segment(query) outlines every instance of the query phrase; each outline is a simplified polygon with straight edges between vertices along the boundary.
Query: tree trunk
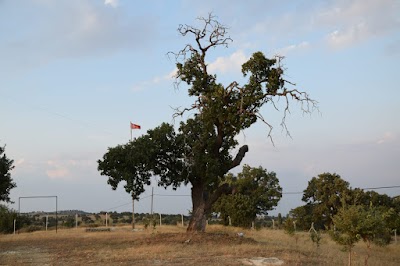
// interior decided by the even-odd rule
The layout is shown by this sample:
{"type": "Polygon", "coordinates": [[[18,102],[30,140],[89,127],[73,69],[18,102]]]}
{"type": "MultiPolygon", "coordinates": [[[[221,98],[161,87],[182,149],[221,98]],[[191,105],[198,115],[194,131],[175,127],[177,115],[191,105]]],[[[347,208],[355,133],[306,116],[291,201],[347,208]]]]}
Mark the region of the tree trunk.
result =
{"type": "Polygon", "coordinates": [[[134,204],[135,198],[133,193],[132,196],[132,229],[135,229],[135,217],[134,204]]]}
{"type": "Polygon", "coordinates": [[[187,231],[189,232],[191,231],[204,232],[206,227],[207,216],[211,213],[212,206],[222,195],[231,194],[233,189],[230,185],[225,183],[221,185],[211,194],[206,190],[205,190],[203,185],[199,182],[200,183],[192,183],[192,205],[193,203],[192,215],[187,231]]]}
{"type": "Polygon", "coordinates": [[[192,203],[193,207],[192,210],[192,214],[187,231],[188,232],[204,232],[206,227],[206,217],[209,210],[205,209],[208,204],[206,204],[205,192],[202,185],[198,184],[193,184],[192,191],[192,203]]]}
{"type": "Polygon", "coordinates": [[[351,266],[352,264],[352,249],[353,248],[349,247],[348,260],[348,265],[351,266]]]}

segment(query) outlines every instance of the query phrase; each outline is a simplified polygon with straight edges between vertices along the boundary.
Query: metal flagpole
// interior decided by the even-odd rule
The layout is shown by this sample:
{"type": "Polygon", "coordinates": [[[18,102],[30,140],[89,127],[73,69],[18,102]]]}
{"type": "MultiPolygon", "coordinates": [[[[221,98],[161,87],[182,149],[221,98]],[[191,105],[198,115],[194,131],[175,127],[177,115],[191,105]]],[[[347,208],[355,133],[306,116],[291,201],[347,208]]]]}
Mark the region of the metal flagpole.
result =
{"type": "MultiPolygon", "coordinates": [[[[134,200],[135,202],[133,191],[132,192],[132,229],[135,229],[135,224],[134,209],[134,200]]],[[[132,141],[132,122],[130,122],[130,129],[131,143],[132,141]]]]}
{"type": "MultiPolygon", "coordinates": [[[[134,207],[135,195],[133,189],[132,192],[132,227],[134,230],[135,226],[135,222],[134,211],[134,207]]],[[[132,142],[133,138],[132,137],[132,129],[140,129],[140,126],[136,124],[132,124],[131,120],[130,123],[130,131],[131,137],[130,141],[132,142]]]]}

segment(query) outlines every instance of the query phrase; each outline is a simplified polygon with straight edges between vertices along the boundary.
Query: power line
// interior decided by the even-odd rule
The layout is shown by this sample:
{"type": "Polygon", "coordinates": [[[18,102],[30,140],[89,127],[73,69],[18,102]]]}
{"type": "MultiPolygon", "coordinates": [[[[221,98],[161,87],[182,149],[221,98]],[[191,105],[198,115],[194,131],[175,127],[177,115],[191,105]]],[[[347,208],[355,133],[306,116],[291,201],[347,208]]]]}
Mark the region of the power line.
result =
{"type": "Polygon", "coordinates": [[[390,186],[382,187],[368,188],[362,188],[366,190],[373,189],[379,189],[394,188],[400,188],[400,185],[396,186],[390,186]]]}
{"type": "Polygon", "coordinates": [[[302,194],[305,192],[282,192],[282,194],[302,194]]]}
{"type": "MultiPolygon", "coordinates": [[[[107,211],[115,209],[128,205],[132,204],[132,201],[125,203],[124,204],[109,208],[104,211],[107,211]]],[[[146,196],[138,199],[141,200],[151,197],[151,195],[146,196]]]]}
{"type": "MultiPolygon", "coordinates": [[[[383,189],[396,188],[400,188],[400,185],[395,185],[393,186],[387,186],[377,187],[361,188],[360,189],[367,190],[371,190],[375,189],[373,190],[383,189]]],[[[303,191],[301,192],[284,192],[281,194],[302,194],[305,192],[303,191]]]]}
{"type": "Polygon", "coordinates": [[[179,194],[181,195],[177,194],[179,195],[175,195],[161,194],[154,194],[154,195],[167,197],[170,196],[184,197],[188,196],[186,197],[191,197],[191,195],[179,194]]]}

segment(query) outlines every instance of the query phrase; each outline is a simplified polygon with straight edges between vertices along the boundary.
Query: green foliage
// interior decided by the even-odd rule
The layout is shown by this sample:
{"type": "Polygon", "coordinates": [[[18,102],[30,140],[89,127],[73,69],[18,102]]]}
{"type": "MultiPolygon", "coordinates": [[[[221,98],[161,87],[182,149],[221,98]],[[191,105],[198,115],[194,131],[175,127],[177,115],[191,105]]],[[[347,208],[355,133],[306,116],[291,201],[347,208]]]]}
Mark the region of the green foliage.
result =
{"type": "Polygon", "coordinates": [[[283,221],[281,213],[278,213],[277,222],[279,227],[280,226],[283,224],[283,221]]]}
{"type": "Polygon", "coordinates": [[[382,212],[386,212],[387,216],[385,217],[387,226],[392,229],[400,228],[400,220],[398,214],[400,211],[400,204],[395,199],[384,194],[380,194],[374,191],[365,191],[359,188],[353,189],[349,188],[349,183],[345,181],[337,174],[324,173],[317,176],[318,178],[314,177],[309,181],[308,186],[304,192],[303,199],[307,204],[291,210],[290,215],[298,221],[299,229],[307,230],[313,222],[316,230],[322,230],[331,228],[332,224],[332,217],[337,213],[339,209],[346,205],[358,205],[366,207],[374,206],[382,212]]]}
{"type": "Polygon", "coordinates": [[[76,226],[76,224],[75,217],[73,216],[66,216],[68,217],[64,217],[61,221],[63,226],[71,228],[76,226]]]}
{"type": "Polygon", "coordinates": [[[349,199],[350,192],[349,183],[336,174],[327,173],[323,173],[311,179],[304,193],[302,200],[312,207],[312,221],[324,224],[325,227],[330,228],[332,224],[332,217],[337,213],[343,202],[349,199]]]}
{"type": "Polygon", "coordinates": [[[220,213],[223,220],[227,221],[228,216],[232,219],[232,226],[250,227],[257,215],[265,215],[276,206],[282,195],[282,189],[279,185],[279,181],[274,172],[269,172],[261,167],[253,168],[245,164],[241,173],[236,177],[231,174],[228,174],[223,182],[226,182],[230,184],[234,187],[234,193],[232,194],[221,196],[219,200],[214,204],[214,212],[220,213]]]}
{"type": "Polygon", "coordinates": [[[13,211],[8,209],[6,206],[0,205],[0,233],[12,233],[14,229],[14,219],[18,218],[17,217],[17,213],[13,211]]]}
{"type": "Polygon", "coordinates": [[[143,225],[146,230],[149,226],[152,226],[152,229],[155,230],[158,222],[157,215],[153,214],[154,215],[146,215],[142,220],[143,225]]]}
{"type": "MultiPolygon", "coordinates": [[[[390,232],[391,230],[387,227],[386,218],[389,214],[386,212],[372,206],[368,207],[360,205],[351,205],[343,208],[333,217],[333,221],[335,229],[330,231],[330,234],[333,240],[344,247],[344,250],[349,252],[349,258],[351,261],[351,253],[354,246],[359,240],[363,240],[367,245],[369,250],[371,243],[381,246],[389,244],[391,239],[390,232]]],[[[368,253],[366,260],[368,260],[369,255],[368,253]]]]}
{"type": "Polygon", "coordinates": [[[333,240],[344,247],[344,250],[351,251],[352,247],[361,239],[359,232],[360,228],[359,221],[362,215],[363,206],[358,206],[354,205],[346,209],[341,209],[337,215],[335,216],[333,221],[335,226],[333,230],[330,231],[330,234],[333,240]]]}
{"type": "Polygon", "coordinates": [[[0,201],[11,202],[9,196],[10,190],[16,187],[16,185],[13,181],[11,177],[11,171],[14,167],[13,164],[13,160],[9,159],[4,152],[5,152],[5,147],[0,147],[0,201]]]}
{"type": "Polygon", "coordinates": [[[283,226],[285,233],[286,233],[291,236],[294,236],[295,232],[296,234],[296,229],[294,224],[294,220],[293,219],[289,217],[290,218],[288,218],[283,222],[283,226]]]}
{"type": "Polygon", "coordinates": [[[314,223],[314,228],[317,230],[324,230],[325,228],[323,221],[316,219],[314,219],[313,208],[314,210],[314,205],[308,204],[306,205],[300,206],[293,209],[289,212],[290,216],[297,221],[297,226],[299,230],[304,230],[302,231],[309,230],[309,229],[312,223],[314,223]]]}

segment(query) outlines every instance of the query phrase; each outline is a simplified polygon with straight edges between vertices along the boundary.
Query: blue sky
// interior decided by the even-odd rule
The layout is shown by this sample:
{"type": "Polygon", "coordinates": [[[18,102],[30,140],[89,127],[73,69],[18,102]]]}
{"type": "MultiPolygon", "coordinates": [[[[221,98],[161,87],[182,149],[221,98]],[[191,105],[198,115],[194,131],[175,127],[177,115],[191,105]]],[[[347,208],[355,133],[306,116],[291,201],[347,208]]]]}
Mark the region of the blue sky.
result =
{"type": "MultiPolygon", "coordinates": [[[[263,116],[274,125],[273,135],[275,146],[267,139],[268,128],[261,122],[237,137],[240,143],[249,145],[250,150],[243,162],[252,166],[261,166],[277,173],[283,192],[303,191],[312,177],[324,172],[337,172],[354,187],[375,187],[400,185],[400,122],[400,92],[398,83],[400,51],[400,2],[396,0],[268,1],[174,1],[74,0],[64,1],[42,0],[0,0],[0,145],[6,145],[6,155],[16,161],[12,176],[18,187],[12,190],[11,199],[17,203],[9,206],[18,208],[18,198],[23,196],[54,195],[59,196],[59,209],[79,209],[92,212],[103,210],[124,211],[131,209],[129,196],[121,187],[114,192],[97,170],[97,162],[110,147],[127,142],[130,138],[129,121],[140,124],[143,129],[134,131],[134,136],[138,136],[163,122],[172,122],[173,107],[189,106],[192,101],[187,95],[186,88],[174,89],[172,75],[175,69],[174,59],[167,56],[168,52],[181,50],[192,39],[179,36],[177,29],[180,24],[198,25],[197,17],[213,12],[223,24],[228,26],[233,43],[226,49],[213,50],[208,59],[210,69],[226,86],[233,80],[244,83],[239,67],[255,52],[261,51],[268,56],[283,55],[287,78],[319,102],[320,112],[303,116],[297,103],[291,103],[291,114],[287,121],[292,138],[287,137],[279,126],[281,114],[267,107],[263,111],[263,116]]],[[[187,213],[191,207],[190,196],[155,196],[154,211],[165,213],[187,213]]],[[[55,204],[49,200],[34,199],[22,201],[21,211],[40,210],[52,210],[55,204]]],[[[285,194],[275,212],[287,213],[290,209],[301,204],[301,195],[285,194]]],[[[155,187],[155,194],[190,195],[190,187],[183,187],[176,192],[155,187]]],[[[148,197],[136,203],[137,212],[149,212],[151,202],[148,197]]],[[[400,194],[399,188],[377,191],[392,196],[400,194]]],[[[150,187],[142,197],[150,196],[150,187]]]]}

